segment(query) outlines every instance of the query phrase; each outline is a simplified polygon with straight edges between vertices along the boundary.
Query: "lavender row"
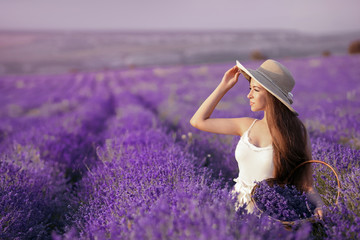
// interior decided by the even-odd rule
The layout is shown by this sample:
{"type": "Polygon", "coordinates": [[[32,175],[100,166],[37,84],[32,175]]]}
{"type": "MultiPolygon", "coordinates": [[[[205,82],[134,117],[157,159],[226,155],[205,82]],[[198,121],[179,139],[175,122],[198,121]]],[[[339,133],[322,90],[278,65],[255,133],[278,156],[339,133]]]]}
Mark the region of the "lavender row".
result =
{"type": "Polygon", "coordinates": [[[105,83],[99,83],[88,75],[87,86],[72,88],[72,78],[68,79],[64,82],[56,84],[58,88],[50,90],[46,88],[54,79],[45,80],[33,78],[26,79],[26,84],[21,87],[22,92],[12,88],[11,81],[5,81],[7,88],[1,90],[1,96],[12,96],[17,102],[5,104],[1,110],[2,116],[0,123],[2,137],[0,142],[1,156],[1,207],[1,238],[50,238],[52,231],[63,231],[69,211],[68,207],[73,189],[73,184],[86,174],[87,169],[97,162],[94,145],[102,144],[102,134],[105,130],[104,121],[112,114],[110,93],[105,83]],[[16,105],[22,110],[13,116],[10,106],[16,105]],[[32,88],[43,89],[43,91],[34,93],[32,88]],[[89,92],[87,96],[83,95],[85,91],[89,92]]]}

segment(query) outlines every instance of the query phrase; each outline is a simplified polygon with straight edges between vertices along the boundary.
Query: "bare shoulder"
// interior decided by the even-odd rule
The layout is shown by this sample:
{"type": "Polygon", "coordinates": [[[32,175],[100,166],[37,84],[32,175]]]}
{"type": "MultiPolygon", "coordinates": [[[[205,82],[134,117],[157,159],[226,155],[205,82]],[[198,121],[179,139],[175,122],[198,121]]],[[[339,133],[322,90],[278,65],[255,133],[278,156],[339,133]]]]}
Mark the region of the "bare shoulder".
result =
{"type": "Polygon", "coordinates": [[[238,127],[239,131],[239,135],[242,136],[244,132],[248,130],[248,129],[251,125],[254,122],[255,118],[245,117],[241,118],[236,118],[236,120],[238,124],[239,128],[238,127]]]}

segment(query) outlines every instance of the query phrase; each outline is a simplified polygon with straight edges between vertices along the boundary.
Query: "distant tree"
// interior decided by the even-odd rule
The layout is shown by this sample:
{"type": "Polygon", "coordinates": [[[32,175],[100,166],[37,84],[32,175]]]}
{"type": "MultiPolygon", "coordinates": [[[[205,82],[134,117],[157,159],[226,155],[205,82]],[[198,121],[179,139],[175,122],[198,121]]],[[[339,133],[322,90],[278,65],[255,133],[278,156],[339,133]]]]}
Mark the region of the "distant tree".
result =
{"type": "Polygon", "coordinates": [[[327,57],[331,55],[331,52],[329,50],[325,50],[322,52],[322,56],[327,57]]]}
{"type": "Polygon", "coordinates": [[[349,54],[359,54],[360,52],[360,40],[355,40],[357,41],[352,41],[354,42],[350,43],[348,50],[349,54]]]}
{"type": "Polygon", "coordinates": [[[253,50],[255,51],[252,51],[250,56],[252,60],[264,60],[268,58],[258,50],[253,50]]]}

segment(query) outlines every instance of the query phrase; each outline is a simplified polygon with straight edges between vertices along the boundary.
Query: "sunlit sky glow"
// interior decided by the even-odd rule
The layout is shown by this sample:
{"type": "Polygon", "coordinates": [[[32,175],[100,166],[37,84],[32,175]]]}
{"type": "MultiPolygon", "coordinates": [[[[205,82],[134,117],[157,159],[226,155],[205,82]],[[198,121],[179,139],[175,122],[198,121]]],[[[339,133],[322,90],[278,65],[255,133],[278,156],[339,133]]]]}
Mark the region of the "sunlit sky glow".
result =
{"type": "Polygon", "coordinates": [[[0,0],[0,30],[274,30],[294,30],[311,33],[325,33],[355,31],[360,31],[360,1],[356,0],[304,0],[300,1],[278,0],[267,1],[253,0],[183,0],[179,1],[167,0],[110,0],[104,1],[96,0],[38,0],[28,1],[13,0],[9,1],[0,0]]]}

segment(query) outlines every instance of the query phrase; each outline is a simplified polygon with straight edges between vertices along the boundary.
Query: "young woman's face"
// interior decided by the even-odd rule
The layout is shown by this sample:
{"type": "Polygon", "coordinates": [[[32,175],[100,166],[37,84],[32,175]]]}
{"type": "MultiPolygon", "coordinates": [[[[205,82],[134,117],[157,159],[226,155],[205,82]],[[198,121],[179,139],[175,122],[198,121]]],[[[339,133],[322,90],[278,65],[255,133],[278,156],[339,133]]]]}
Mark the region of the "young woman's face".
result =
{"type": "Polygon", "coordinates": [[[267,99],[267,94],[268,94],[267,90],[260,85],[256,80],[251,79],[250,82],[250,91],[247,97],[250,101],[251,110],[254,112],[259,111],[264,111],[266,107],[267,99]]]}

